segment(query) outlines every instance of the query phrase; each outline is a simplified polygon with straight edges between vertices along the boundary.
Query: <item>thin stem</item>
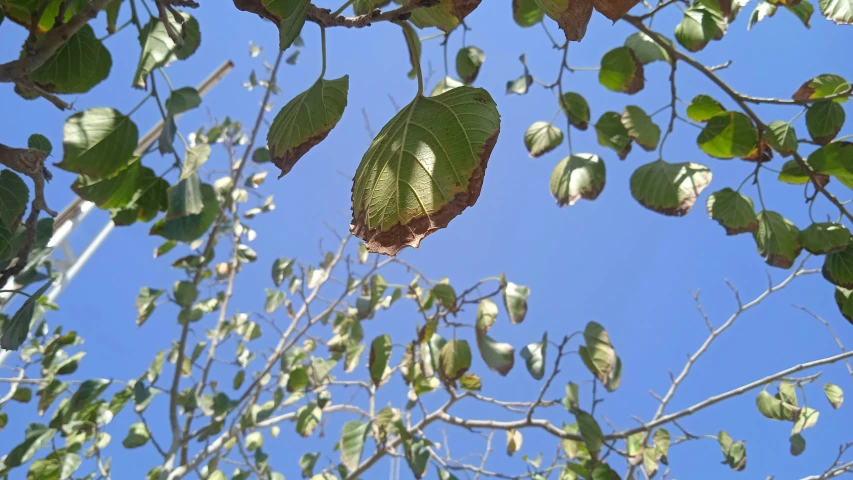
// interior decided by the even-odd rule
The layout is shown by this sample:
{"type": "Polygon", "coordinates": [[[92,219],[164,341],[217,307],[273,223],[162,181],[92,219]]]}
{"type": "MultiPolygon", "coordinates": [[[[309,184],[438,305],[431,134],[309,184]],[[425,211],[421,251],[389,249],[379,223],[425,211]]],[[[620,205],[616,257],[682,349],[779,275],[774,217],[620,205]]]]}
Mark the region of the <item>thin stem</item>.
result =
{"type": "Polygon", "coordinates": [[[332,13],[333,16],[336,16],[342,14],[344,10],[354,3],[356,1],[354,0],[347,0],[344,4],[332,13]]]}
{"type": "Polygon", "coordinates": [[[327,56],[326,51],[326,41],[325,26],[321,25],[320,26],[321,40],[322,62],[322,68],[320,76],[321,80],[324,76],[326,71],[327,56]]]}

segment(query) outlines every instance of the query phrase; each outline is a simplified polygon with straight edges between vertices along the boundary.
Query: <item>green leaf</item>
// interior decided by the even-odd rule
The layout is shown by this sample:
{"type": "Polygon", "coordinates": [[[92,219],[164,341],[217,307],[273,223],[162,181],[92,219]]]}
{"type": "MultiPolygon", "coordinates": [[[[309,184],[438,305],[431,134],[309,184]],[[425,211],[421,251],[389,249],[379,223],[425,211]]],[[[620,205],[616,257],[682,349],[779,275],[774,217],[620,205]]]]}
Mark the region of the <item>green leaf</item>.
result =
{"type": "Polygon", "coordinates": [[[772,17],[777,11],[777,6],[765,1],[761,1],[755,8],[752,13],[748,22],[747,30],[751,30],[754,25],[768,17],[772,17]]]}
{"type": "Polygon", "coordinates": [[[744,442],[742,441],[733,442],[732,438],[724,431],[720,431],[718,435],[718,440],[725,458],[724,463],[728,465],[733,471],[741,471],[745,469],[746,465],[746,451],[744,442]]]}
{"type": "Polygon", "coordinates": [[[530,288],[510,282],[509,281],[502,290],[504,304],[512,324],[518,324],[524,321],[528,309],[527,300],[530,294],[530,288]]]}
{"type": "Polygon", "coordinates": [[[637,57],[633,50],[627,47],[618,47],[604,54],[601,60],[601,67],[599,73],[599,82],[611,91],[632,94],[636,93],[643,89],[644,85],[644,73],[643,64],[637,57]]]}
{"type": "Polygon", "coordinates": [[[804,429],[813,427],[817,423],[819,416],[819,412],[809,407],[803,407],[796,418],[795,424],[792,430],[792,435],[801,433],[804,429]]]}
{"type": "Polygon", "coordinates": [[[122,443],[125,448],[132,449],[143,446],[150,440],[150,435],[144,424],[140,422],[141,423],[135,423],[130,426],[127,436],[122,443]]]}
{"type": "Polygon", "coordinates": [[[201,103],[201,97],[198,91],[192,87],[184,87],[172,91],[170,97],[166,100],[165,105],[167,112],[171,115],[178,115],[198,107],[201,103]]]}
{"type": "Polygon", "coordinates": [[[354,420],[346,423],[343,428],[341,434],[340,446],[341,452],[341,463],[351,471],[356,469],[360,462],[363,453],[365,441],[370,427],[370,423],[354,420]]]}
{"type": "Polygon", "coordinates": [[[178,46],[169,36],[165,24],[156,17],[152,16],[149,22],[144,26],[139,35],[139,42],[142,48],[140,58],[132,84],[134,88],[146,89],[147,85],[147,76],[158,68],[168,66],[173,60],[184,60],[191,56],[199,47],[201,40],[199,25],[196,19],[188,14],[181,12],[183,22],[176,21],[171,14],[167,16],[172,29],[180,34],[183,41],[183,46],[178,46]]]}
{"type": "MultiPolygon", "coordinates": [[[[629,48],[634,52],[636,59],[645,65],[657,61],[670,62],[670,57],[666,50],[662,47],[653,39],[642,32],[638,32],[631,35],[627,38],[624,45],[629,48]]],[[[671,42],[667,39],[664,40],[671,45],[671,42]]]]}
{"type": "Polygon", "coordinates": [[[170,220],[163,219],[154,224],[149,232],[153,235],[158,235],[168,240],[187,242],[191,242],[204,234],[213,222],[219,211],[219,203],[214,188],[207,184],[201,184],[201,192],[203,204],[203,209],[199,214],[191,215],[170,220]]]}
{"type": "Polygon", "coordinates": [[[565,158],[558,163],[551,175],[550,186],[551,192],[559,206],[573,205],[581,198],[592,200],[596,199],[605,186],[606,176],[605,164],[597,155],[589,154],[576,154],[565,158]]]}
{"type": "Polygon", "coordinates": [[[305,454],[301,456],[299,462],[299,466],[302,471],[302,478],[307,478],[312,477],[314,467],[316,463],[320,456],[320,452],[314,453],[305,454]]]}
{"type": "Polygon", "coordinates": [[[787,5],[786,9],[793,14],[803,23],[806,28],[810,28],[810,19],[814,11],[814,6],[807,0],[803,0],[795,5],[787,5]]]}
{"type": "Polygon", "coordinates": [[[553,150],[563,142],[563,134],[561,130],[549,122],[541,121],[536,121],[527,130],[524,135],[524,142],[531,158],[536,158],[544,154],[553,150]]]}
{"type": "Polygon", "coordinates": [[[697,143],[702,151],[715,158],[726,159],[749,156],[758,145],[758,132],[749,118],[745,114],[738,112],[724,112],[710,118],[697,139],[697,143]]]}
{"type": "Polygon", "coordinates": [[[32,390],[27,387],[18,387],[14,392],[11,399],[17,402],[26,404],[32,400],[32,390]]]}
{"type": "Polygon", "coordinates": [[[563,93],[561,100],[561,107],[568,118],[570,124],[582,131],[587,130],[590,119],[590,109],[588,104],[584,97],[577,93],[571,92],[563,93]]]}
{"type": "Polygon", "coordinates": [[[198,289],[192,282],[186,281],[177,281],[173,287],[173,292],[175,300],[178,305],[186,308],[191,306],[198,296],[198,289]]]}
{"type": "Polygon", "coordinates": [[[601,145],[612,149],[617,152],[619,158],[623,160],[626,158],[631,149],[632,140],[622,121],[621,115],[615,112],[605,112],[599,119],[595,126],[598,142],[601,145]]]}
{"type": "Polygon", "coordinates": [[[204,207],[201,190],[201,185],[198,173],[194,173],[189,176],[181,180],[175,185],[168,188],[167,193],[169,206],[165,218],[166,221],[184,218],[193,215],[197,215],[201,213],[204,207]]]}
{"type": "Polygon", "coordinates": [[[595,322],[590,322],[585,326],[584,335],[586,345],[579,347],[579,355],[586,366],[602,383],[609,392],[615,391],[621,382],[621,375],[622,365],[621,360],[616,354],[606,330],[599,324],[595,322]]]}
{"type": "Polygon", "coordinates": [[[423,478],[426,474],[431,456],[429,449],[430,442],[424,438],[420,437],[415,437],[414,439],[404,444],[405,450],[404,452],[407,463],[415,478],[419,479],[423,478]]]}
{"type": "Polygon", "coordinates": [[[137,327],[142,326],[148,319],[154,310],[156,300],[166,291],[161,289],[152,289],[148,287],[141,287],[140,292],[136,300],[136,306],[138,314],[136,323],[137,327]]]}
{"type": "Polygon", "coordinates": [[[566,386],[566,394],[562,401],[562,404],[567,411],[568,412],[573,414],[577,412],[580,406],[579,387],[578,385],[572,382],[568,382],[566,386]]]}
{"type": "Polygon", "coordinates": [[[830,282],[841,287],[849,289],[853,288],[853,240],[848,236],[848,242],[844,249],[831,253],[826,255],[822,271],[824,277],[830,282]]]}
{"type": "Polygon", "coordinates": [[[719,13],[705,7],[704,6],[694,5],[685,12],[682,20],[675,30],[675,37],[678,42],[688,50],[692,52],[696,52],[705,48],[708,43],[713,40],[720,40],[725,33],[726,24],[722,17],[719,13]]]}
{"type": "Polygon", "coordinates": [[[306,405],[301,407],[297,410],[296,431],[303,437],[310,437],[322,418],[322,410],[317,403],[312,401],[306,405]]]}
{"type": "Polygon", "coordinates": [[[830,383],[826,383],[823,388],[827,399],[834,409],[840,408],[844,400],[844,394],[842,389],[838,386],[834,384],[830,383]]]}
{"type": "Polygon", "coordinates": [[[778,212],[764,210],[758,213],[758,228],[753,233],[758,249],[759,254],[763,256],[768,265],[787,269],[792,267],[794,262],[802,249],[799,229],[778,212]]]}
{"type": "Polygon", "coordinates": [[[806,442],[800,433],[790,436],[790,452],[793,456],[797,456],[804,452],[806,447],[806,442]]]}
{"type": "Polygon", "coordinates": [[[754,232],[758,227],[758,220],[754,209],[754,205],[751,199],[728,187],[709,195],[707,202],[707,208],[709,216],[725,228],[727,235],[734,235],[749,232],[754,232]]]}
{"type": "Polygon", "coordinates": [[[307,18],[307,14],[310,3],[309,0],[262,0],[261,4],[269,13],[276,17],[280,35],[280,44],[279,49],[283,51],[288,48],[297,40],[307,18]]]}
{"type": "Polygon", "coordinates": [[[393,255],[406,246],[418,246],[424,237],[443,227],[466,208],[474,205],[479,195],[486,166],[500,129],[500,118],[494,102],[485,90],[464,86],[434,97],[417,97],[397,114],[380,132],[364,156],[356,172],[353,189],[353,218],[351,229],[355,235],[364,240],[369,251],[393,255]]]}
{"type": "Polygon", "coordinates": [[[826,18],[838,24],[844,24],[848,25],[853,24],[853,2],[850,0],[820,0],[819,3],[820,9],[826,18]]]}
{"type": "Polygon", "coordinates": [[[274,261],[272,268],[272,277],[274,282],[277,287],[281,285],[285,279],[291,275],[294,263],[294,260],[283,258],[279,258],[274,261]]]}
{"type": "MultiPolygon", "coordinates": [[[[84,199],[92,202],[104,209],[111,209],[127,207],[148,192],[168,184],[157,176],[154,171],[142,165],[139,157],[130,157],[128,165],[112,177],[101,179],[97,179],[84,175],[80,175],[71,187],[74,192],[84,199]]],[[[155,212],[160,209],[155,207],[155,212]]]]}
{"type": "Polygon", "coordinates": [[[661,428],[654,433],[653,438],[656,450],[659,455],[667,456],[670,443],[670,435],[667,429],[661,428]]]}
{"type": "Polygon", "coordinates": [[[513,429],[508,429],[506,433],[507,455],[511,456],[515,453],[521,448],[523,441],[523,437],[520,431],[513,429]]]}
{"type": "Polygon", "coordinates": [[[267,147],[261,147],[256,149],[255,149],[252,155],[252,160],[256,163],[265,163],[271,161],[270,152],[267,147]]]}
{"type": "Polygon", "coordinates": [[[470,369],[472,357],[469,345],[467,341],[454,339],[447,342],[441,349],[439,360],[439,370],[444,381],[448,383],[452,383],[459,379],[470,369]]]}
{"type": "Polygon", "coordinates": [[[245,436],[245,446],[247,450],[252,451],[256,450],[262,447],[264,443],[262,432],[256,431],[249,434],[245,436]]]}
{"type": "Polygon", "coordinates": [[[275,312],[280,306],[284,304],[285,298],[286,297],[285,292],[277,290],[269,289],[265,289],[266,297],[265,307],[265,311],[267,314],[271,314],[275,312]]]}
{"type": "Polygon", "coordinates": [[[28,462],[33,456],[55,436],[57,430],[52,428],[48,428],[41,424],[33,423],[27,427],[25,440],[14,448],[3,460],[4,468],[10,468],[17,467],[28,462]]]}
{"type": "Polygon", "coordinates": [[[209,159],[211,151],[210,145],[204,144],[199,144],[197,145],[186,149],[185,161],[183,167],[180,178],[182,180],[186,179],[196,174],[198,169],[209,159]]]}
{"type": "Polygon", "coordinates": [[[647,151],[653,151],[657,147],[661,132],[660,129],[645,112],[641,108],[634,106],[626,106],[621,116],[621,120],[628,133],[629,136],[647,151]]]}
{"type": "Polygon", "coordinates": [[[332,80],[319,79],[306,91],[296,96],[279,111],[270,127],[267,137],[272,162],[282,170],[281,176],[288,174],[298,160],[312,148],[326,138],[341,118],[346,106],[350,78],[346,75],[338,79],[332,80]]]}
{"type": "Polygon", "coordinates": [[[12,351],[17,350],[23,343],[26,339],[32,327],[37,303],[54,281],[50,280],[41,287],[25,300],[12,317],[1,325],[2,333],[0,336],[0,348],[12,351]]]}
{"type": "MultiPolygon", "coordinates": [[[[592,14],[593,6],[593,2],[574,2],[570,0],[535,0],[542,11],[552,19],[557,22],[558,26],[563,30],[568,41],[579,41],[585,36],[586,30],[592,14]]],[[[603,3],[601,2],[596,2],[596,8],[603,3]]]]}
{"type": "Polygon", "coordinates": [[[800,232],[800,240],[804,248],[811,253],[816,255],[820,255],[838,252],[846,249],[851,235],[849,230],[843,224],[828,222],[814,223],[800,232]]]}
{"type": "MultiPolygon", "coordinates": [[[[829,96],[841,94],[850,89],[850,85],[843,77],[833,74],[821,74],[805,82],[792,96],[793,100],[802,101],[824,98],[829,96]]],[[[833,100],[838,103],[842,103],[847,100],[844,96],[833,100]]]]}
{"type": "Polygon", "coordinates": [[[671,216],[682,216],[687,214],[693,206],[702,190],[710,184],[712,177],[711,171],[703,165],[696,163],[678,163],[672,164],[661,159],[644,165],[636,169],[630,180],[630,187],[633,196],[641,205],[656,212],[671,216]]]}
{"type": "Polygon", "coordinates": [[[584,443],[592,457],[596,459],[604,444],[603,434],[599,425],[591,415],[583,411],[578,410],[575,414],[579,430],[584,443]]]}
{"type": "Polygon", "coordinates": [[[525,360],[528,371],[534,379],[539,380],[543,378],[545,372],[547,347],[547,331],[543,336],[543,337],[541,342],[530,343],[521,350],[520,355],[525,360]]]}
{"type": "Polygon", "coordinates": [[[536,0],[512,0],[513,18],[517,25],[526,28],[533,26],[542,21],[544,13],[538,5],[536,0]]]}
{"type": "Polygon", "coordinates": [[[460,379],[460,384],[463,389],[470,391],[480,391],[482,387],[482,382],[480,376],[476,374],[472,373],[465,373],[460,379]]]}
{"type": "Polygon", "coordinates": [[[98,178],[110,177],[125,167],[137,147],[138,129],[130,118],[113,109],[107,108],[94,108],[72,115],[65,123],[63,137],[64,152],[62,161],[57,166],[65,170],[98,178]]]}
{"type": "Polygon", "coordinates": [[[689,118],[698,122],[706,122],[717,115],[726,112],[725,108],[717,101],[708,95],[701,94],[694,97],[690,104],[687,108],[686,112],[689,118]]]}
{"type": "Polygon", "coordinates": [[[527,93],[529,89],[529,87],[533,82],[533,77],[526,72],[525,74],[517,79],[513,80],[507,82],[506,91],[507,94],[512,94],[523,95],[527,93]]]}
{"type": "Polygon", "coordinates": [[[484,52],[478,48],[473,46],[464,47],[458,51],[456,59],[456,67],[457,73],[462,81],[466,84],[472,84],[477,78],[479,71],[486,59],[484,52]]]}
{"type": "Polygon", "coordinates": [[[44,135],[38,134],[33,134],[28,137],[28,148],[35,149],[43,151],[46,155],[50,155],[52,151],[52,146],[49,140],[44,135]]]}
{"type": "Polygon", "coordinates": [[[814,172],[824,175],[832,175],[849,188],[853,188],[853,143],[848,142],[838,141],[829,144],[817,149],[810,154],[806,163],[814,172]]]}
{"type": "Polygon", "coordinates": [[[465,18],[469,14],[480,4],[481,0],[439,0],[433,6],[425,8],[419,8],[413,11],[411,17],[412,23],[419,28],[436,27],[447,33],[455,29],[465,18]]]}
{"type": "Polygon", "coordinates": [[[436,84],[430,95],[431,96],[436,96],[451,90],[458,87],[464,86],[465,84],[451,77],[446,76],[436,84]]]}
{"type": "Polygon", "coordinates": [[[480,353],[484,361],[491,370],[496,372],[503,376],[507,375],[514,365],[514,349],[511,344],[498,342],[484,334],[478,334],[477,340],[480,353]]]}
{"type": "Polygon", "coordinates": [[[795,420],[797,415],[798,410],[796,406],[787,403],[773,396],[766,391],[761,391],[756,399],[756,404],[759,412],[768,419],[791,421],[795,420]]]}
{"type": "Polygon", "coordinates": [[[790,123],[776,120],[770,123],[765,131],[765,137],[769,145],[781,155],[784,157],[791,155],[797,151],[798,147],[798,143],[795,130],[790,123]]]}
{"type": "Polygon", "coordinates": [[[820,100],[808,107],[806,114],[806,123],[809,134],[815,142],[821,145],[825,145],[834,139],[844,124],[845,118],[845,114],[844,110],[839,103],[831,100],[820,100]]]}
{"type": "Polygon", "coordinates": [[[499,312],[497,305],[490,299],[487,298],[479,301],[476,319],[476,331],[480,334],[485,334],[495,322],[499,312]]]}
{"type": "Polygon", "coordinates": [[[108,33],[112,34],[116,33],[117,29],[116,28],[121,5],[124,0],[113,0],[106,6],[107,28],[108,33]]]}
{"type": "Polygon", "coordinates": [[[26,209],[29,198],[29,191],[27,186],[23,179],[10,169],[3,169],[0,173],[0,222],[10,230],[15,229],[19,223],[26,209]]]}
{"type": "Polygon", "coordinates": [[[30,78],[37,84],[49,92],[61,94],[86,93],[108,77],[112,64],[110,53],[96,36],[91,26],[87,24],[81,28],[64,43],[37,69],[30,74],[30,78]]]}
{"type": "Polygon", "coordinates": [[[391,339],[390,335],[386,334],[375,338],[371,344],[371,347],[368,366],[373,384],[378,386],[388,376],[389,372],[388,368],[392,347],[391,339]]]}

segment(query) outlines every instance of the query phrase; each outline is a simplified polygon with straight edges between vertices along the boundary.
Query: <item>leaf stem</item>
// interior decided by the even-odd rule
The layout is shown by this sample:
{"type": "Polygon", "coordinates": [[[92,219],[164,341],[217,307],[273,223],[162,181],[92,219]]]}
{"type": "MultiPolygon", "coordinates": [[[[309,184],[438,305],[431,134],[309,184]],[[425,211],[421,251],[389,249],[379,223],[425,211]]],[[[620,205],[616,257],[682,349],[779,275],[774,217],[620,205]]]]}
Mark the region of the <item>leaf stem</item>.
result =
{"type": "Polygon", "coordinates": [[[332,13],[332,16],[336,16],[342,14],[344,10],[354,3],[356,1],[354,0],[347,0],[344,4],[332,13]]]}
{"type": "Polygon", "coordinates": [[[327,60],[326,51],[326,41],[325,26],[321,25],[320,26],[321,41],[322,61],[322,68],[320,76],[321,80],[324,76],[326,71],[326,64],[327,60]]]}
{"type": "Polygon", "coordinates": [[[410,54],[412,65],[416,72],[418,83],[418,96],[423,96],[424,88],[423,76],[418,49],[415,43],[416,34],[413,30],[413,28],[404,21],[395,21],[403,30],[410,54]]]}

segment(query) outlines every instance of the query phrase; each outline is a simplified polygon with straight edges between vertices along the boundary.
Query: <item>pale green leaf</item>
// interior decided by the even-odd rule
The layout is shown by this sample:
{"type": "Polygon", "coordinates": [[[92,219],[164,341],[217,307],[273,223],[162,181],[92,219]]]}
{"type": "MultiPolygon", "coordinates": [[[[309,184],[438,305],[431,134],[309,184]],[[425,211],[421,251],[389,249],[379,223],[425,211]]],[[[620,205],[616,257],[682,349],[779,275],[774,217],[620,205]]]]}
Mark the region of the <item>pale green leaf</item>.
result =
{"type": "Polygon", "coordinates": [[[201,35],[198,22],[194,17],[182,12],[183,22],[180,23],[174,19],[172,15],[166,15],[173,30],[179,33],[183,41],[183,46],[179,46],[169,37],[166,25],[156,16],[151,17],[149,21],[142,29],[139,35],[139,42],[142,47],[141,54],[133,81],[132,86],[143,89],[147,87],[147,76],[158,68],[166,66],[175,60],[184,60],[193,54],[199,46],[201,41],[201,35]]]}
{"type": "Polygon", "coordinates": [[[751,199],[728,187],[709,195],[707,202],[707,210],[710,217],[715,220],[726,229],[727,235],[733,235],[755,231],[758,226],[758,220],[754,209],[754,205],[751,199]]]}
{"type": "Polygon", "coordinates": [[[710,184],[712,177],[711,171],[703,165],[695,163],[681,163],[671,164],[661,159],[642,166],[635,170],[630,179],[630,186],[632,194],[637,201],[645,207],[665,215],[676,216],[682,216],[688,213],[695,203],[700,193],[710,184]]]}
{"type": "Polygon", "coordinates": [[[764,210],[758,213],[758,227],[753,233],[758,249],[759,254],[763,256],[769,265],[787,269],[792,267],[794,262],[802,249],[799,229],[778,212],[764,210]]]}
{"type": "Polygon", "coordinates": [[[550,189],[559,206],[573,205],[580,199],[595,200],[604,188],[606,180],[606,171],[604,162],[597,155],[589,154],[576,154],[565,158],[559,162],[551,174],[550,189]]]}
{"type": "Polygon", "coordinates": [[[636,93],[643,89],[644,85],[644,69],[642,64],[631,49],[627,47],[618,47],[604,54],[601,60],[601,67],[599,71],[599,82],[608,89],[617,92],[632,94],[636,93]]]}
{"type": "Polygon", "coordinates": [[[72,115],[65,123],[63,137],[64,152],[62,161],[57,166],[65,170],[98,178],[110,177],[127,165],[137,146],[138,130],[130,118],[113,109],[107,108],[94,108],[72,115]]]}
{"type": "Polygon", "coordinates": [[[520,353],[521,357],[525,360],[528,371],[534,379],[541,380],[544,375],[546,366],[547,340],[547,331],[543,336],[542,341],[529,344],[522,349],[520,353]]]}
{"type": "Polygon", "coordinates": [[[537,121],[532,124],[527,130],[524,135],[524,142],[531,158],[535,158],[553,150],[563,142],[563,134],[561,130],[549,122],[537,121]]]}

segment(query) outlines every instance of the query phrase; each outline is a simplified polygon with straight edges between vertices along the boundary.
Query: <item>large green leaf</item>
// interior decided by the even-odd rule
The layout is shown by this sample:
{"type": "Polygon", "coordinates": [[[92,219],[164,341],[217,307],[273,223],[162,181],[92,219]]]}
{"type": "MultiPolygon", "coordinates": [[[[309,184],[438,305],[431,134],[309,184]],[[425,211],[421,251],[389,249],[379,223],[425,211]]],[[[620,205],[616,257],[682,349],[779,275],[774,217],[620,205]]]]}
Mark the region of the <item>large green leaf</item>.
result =
{"type": "Polygon", "coordinates": [[[821,145],[825,145],[834,139],[844,124],[845,118],[845,114],[844,110],[840,104],[831,100],[820,100],[809,106],[806,115],[806,123],[809,134],[815,142],[821,145]]]}
{"type": "Polygon", "coordinates": [[[640,107],[632,106],[626,106],[621,116],[621,120],[627,131],[629,136],[646,151],[653,151],[657,146],[660,138],[661,130],[640,107]]]}
{"type": "Polygon", "coordinates": [[[197,215],[201,213],[204,208],[201,189],[201,183],[197,173],[194,173],[179,181],[176,185],[172,186],[167,190],[168,200],[168,209],[164,220],[169,221],[192,215],[197,215]]]}
{"type": "MultiPolygon", "coordinates": [[[[821,74],[805,82],[792,96],[793,100],[804,101],[823,98],[843,93],[850,88],[850,84],[841,76],[834,74],[821,74]]],[[[834,100],[839,103],[843,103],[848,99],[842,97],[834,100]]]]}
{"type": "Polygon", "coordinates": [[[541,10],[552,19],[557,22],[558,26],[565,32],[566,40],[573,41],[580,41],[584,36],[593,11],[593,2],[587,1],[557,0],[535,0],[541,10]]]}
{"type": "Polygon", "coordinates": [[[529,344],[522,349],[520,353],[521,357],[525,360],[527,369],[533,378],[538,380],[543,378],[546,366],[547,340],[547,331],[543,336],[541,342],[534,342],[529,344]]]}
{"type": "Polygon", "coordinates": [[[439,361],[441,377],[447,382],[454,382],[463,376],[470,368],[472,359],[471,352],[468,342],[464,340],[453,339],[447,342],[441,349],[439,361]]]}
{"type": "Polygon", "coordinates": [[[24,442],[18,445],[4,458],[2,462],[6,468],[16,467],[26,463],[36,454],[38,450],[47,444],[56,434],[57,430],[52,428],[48,428],[41,424],[35,423],[30,423],[26,430],[24,442]]]}
{"type": "Polygon", "coordinates": [[[462,81],[467,84],[473,83],[476,79],[481,67],[485,61],[485,53],[480,49],[473,46],[469,46],[463,48],[458,51],[456,59],[456,67],[457,73],[462,81]]]}
{"type": "Polygon", "coordinates": [[[201,97],[198,91],[192,87],[182,87],[171,92],[170,96],[166,99],[165,104],[167,112],[171,115],[178,115],[198,107],[201,103],[201,97]]]}
{"type": "Polygon", "coordinates": [[[153,225],[149,234],[162,236],[168,240],[190,242],[198,238],[204,234],[213,222],[217,216],[219,211],[219,203],[214,188],[207,184],[201,184],[201,191],[203,207],[200,213],[185,216],[169,220],[162,219],[153,225]]]}
{"type": "Polygon", "coordinates": [[[725,21],[719,13],[701,5],[697,4],[685,11],[683,19],[675,29],[675,37],[677,41],[689,51],[694,52],[701,50],[712,40],[720,40],[725,33],[726,25],[725,21]]]}
{"type": "Polygon", "coordinates": [[[478,333],[477,338],[478,348],[484,361],[491,370],[496,372],[503,376],[507,375],[514,365],[514,349],[511,344],[498,342],[487,335],[478,333]]]}
{"type": "Polygon", "coordinates": [[[696,163],[680,163],[672,164],[661,159],[644,165],[636,169],[630,180],[630,186],[632,194],[637,201],[645,207],[665,215],[676,216],[682,216],[688,213],[695,203],[700,193],[710,184],[712,177],[711,171],[703,165],[696,163]]]}
{"type": "Polygon", "coordinates": [[[307,13],[310,5],[310,0],[262,0],[261,4],[266,10],[276,18],[279,30],[280,43],[279,49],[283,51],[290,47],[300,35],[307,17],[307,13]]]}
{"type": "Polygon", "coordinates": [[[341,463],[350,470],[354,470],[358,467],[364,448],[366,437],[370,427],[370,423],[357,420],[353,420],[346,423],[343,427],[341,434],[340,446],[341,454],[341,463]]]}
{"type": "Polygon", "coordinates": [[[96,178],[106,178],[112,176],[127,165],[137,146],[138,130],[135,124],[126,116],[114,109],[106,108],[94,108],[72,115],[65,123],[63,134],[63,144],[64,150],[63,159],[57,166],[68,171],[87,175],[96,178]]]}
{"type": "Polygon", "coordinates": [[[821,11],[826,18],[838,24],[844,24],[848,25],[853,24],[853,1],[849,0],[819,0],[819,4],[821,11]]]}
{"type": "Polygon", "coordinates": [[[524,142],[531,158],[535,158],[553,150],[563,142],[563,134],[561,130],[549,122],[541,121],[536,121],[527,130],[524,135],[524,142]]]}
{"type": "Polygon", "coordinates": [[[825,278],[830,282],[841,287],[848,289],[853,289],[853,239],[848,239],[848,243],[844,249],[826,255],[824,265],[822,271],[825,278]]]}
{"type": "Polygon", "coordinates": [[[803,0],[794,5],[787,5],[785,9],[793,14],[803,23],[806,28],[810,28],[810,21],[811,17],[814,12],[814,6],[807,0],[803,0]]]}
{"type": "Polygon", "coordinates": [[[631,150],[632,140],[622,121],[621,115],[615,112],[604,112],[595,125],[597,135],[598,143],[603,146],[608,147],[616,151],[619,158],[624,160],[631,150]]]}
{"type": "Polygon", "coordinates": [[[371,344],[371,347],[368,365],[371,379],[375,385],[379,385],[387,377],[389,373],[388,367],[392,348],[391,339],[390,335],[386,334],[375,338],[371,344]]]}
{"type": "Polygon", "coordinates": [[[91,26],[87,24],[70,37],[63,45],[37,69],[30,74],[30,78],[44,89],[50,92],[63,94],[84,93],[90,90],[109,75],[112,63],[110,53],[96,36],[91,26]]]}
{"type": "Polygon", "coordinates": [[[364,156],[356,172],[353,189],[353,218],[351,230],[366,243],[368,250],[393,255],[406,246],[417,246],[424,237],[444,227],[467,207],[475,204],[480,192],[487,163],[500,129],[500,119],[495,103],[486,90],[464,86],[434,97],[418,96],[398,113],[380,132],[364,156]]]}
{"type": "Polygon", "coordinates": [[[814,151],[810,154],[806,163],[815,173],[825,175],[830,175],[836,178],[849,188],[853,188],[853,143],[844,141],[832,142],[814,151]]]}
{"type": "Polygon", "coordinates": [[[445,32],[449,32],[456,28],[465,18],[469,14],[478,7],[482,0],[438,0],[433,7],[419,8],[413,11],[411,17],[411,21],[419,28],[436,27],[445,32]]]}
{"type": "Polygon", "coordinates": [[[13,351],[18,349],[26,339],[32,327],[37,304],[39,300],[53,283],[53,281],[49,280],[37,290],[30,295],[18,309],[12,317],[1,325],[2,333],[0,336],[0,348],[13,351]]]}
{"type": "Polygon", "coordinates": [[[591,200],[596,199],[603,189],[606,181],[606,171],[604,162],[597,155],[589,154],[576,154],[565,158],[558,163],[552,173],[550,181],[550,189],[552,194],[556,199],[559,206],[573,205],[581,198],[591,200]]]}
{"type": "Polygon", "coordinates": [[[347,103],[347,96],[349,84],[349,76],[333,80],[320,79],[306,91],[296,96],[280,110],[269,129],[267,141],[273,163],[282,170],[281,176],[288,174],[298,160],[313,147],[322,141],[336,125],[342,116],[347,103]]]}
{"type": "MultiPolygon", "coordinates": [[[[639,61],[645,65],[657,61],[670,62],[670,57],[666,50],[656,41],[642,32],[638,32],[629,36],[626,40],[624,45],[632,50],[639,61]]],[[[666,43],[671,44],[670,39],[665,39],[666,43]]]]}
{"type": "Polygon", "coordinates": [[[749,156],[757,146],[758,140],[758,132],[749,118],[745,114],[738,112],[724,112],[711,117],[697,138],[697,142],[701,150],[714,158],[727,159],[749,156]]]}
{"type": "Polygon", "coordinates": [[[537,3],[537,0],[512,0],[513,17],[517,25],[525,28],[530,27],[542,21],[544,14],[537,3]]]}
{"type": "Polygon", "coordinates": [[[798,147],[798,143],[796,133],[794,128],[790,123],[776,120],[768,124],[765,133],[765,138],[768,144],[783,157],[791,155],[797,151],[798,147]]]}
{"type": "Polygon", "coordinates": [[[144,89],[147,85],[147,76],[157,68],[166,66],[175,60],[184,60],[193,54],[199,46],[201,41],[201,36],[198,21],[187,13],[180,13],[183,18],[182,24],[175,20],[172,15],[166,15],[173,30],[179,33],[183,40],[183,46],[178,46],[169,36],[165,24],[156,17],[152,17],[139,33],[139,42],[142,47],[140,58],[133,80],[132,87],[144,89]]]}
{"type": "Polygon", "coordinates": [[[758,226],[758,220],[754,209],[754,205],[751,199],[728,187],[709,195],[707,202],[707,208],[709,216],[725,228],[728,235],[734,235],[749,232],[754,232],[758,226]]]}
{"type": "Polygon", "coordinates": [[[571,125],[583,131],[587,129],[590,121],[590,109],[588,104],[584,97],[577,93],[573,92],[566,92],[561,99],[561,106],[564,112],[567,116],[571,125]]]}
{"type": "Polygon", "coordinates": [[[14,229],[19,223],[26,209],[29,198],[29,191],[27,185],[16,173],[9,169],[3,169],[0,173],[0,222],[9,230],[14,229]]]}
{"type": "Polygon", "coordinates": [[[632,94],[636,93],[643,89],[644,85],[644,72],[643,63],[637,58],[635,53],[629,47],[618,47],[604,54],[601,60],[601,66],[599,72],[599,82],[608,89],[617,92],[632,94]]]}
{"type": "Polygon", "coordinates": [[[758,227],[753,233],[759,252],[769,265],[787,269],[791,267],[803,248],[800,239],[800,230],[780,214],[774,211],[763,210],[758,215],[758,227]]]}
{"type": "Polygon", "coordinates": [[[814,223],[800,232],[800,240],[804,248],[812,254],[819,255],[834,253],[846,249],[851,235],[849,230],[843,225],[838,223],[823,222],[821,223],[814,223]]]}
{"type": "Polygon", "coordinates": [[[156,174],[150,169],[142,166],[139,157],[131,157],[128,165],[113,176],[101,180],[84,175],[79,176],[77,180],[72,184],[71,188],[79,197],[92,202],[104,209],[124,207],[132,202],[136,196],[142,193],[159,180],[156,174]]]}
{"type": "Polygon", "coordinates": [[[604,444],[603,433],[600,427],[592,415],[579,409],[575,414],[580,434],[588,451],[593,458],[597,458],[604,444]]]}
{"type": "Polygon", "coordinates": [[[792,421],[796,419],[798,408],[794,405],[789,404],[765,391],[761,391],[756,399],[756,405],[760,413],[767,418],[777,420],[781,420],[792,421]]]}

